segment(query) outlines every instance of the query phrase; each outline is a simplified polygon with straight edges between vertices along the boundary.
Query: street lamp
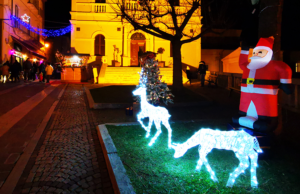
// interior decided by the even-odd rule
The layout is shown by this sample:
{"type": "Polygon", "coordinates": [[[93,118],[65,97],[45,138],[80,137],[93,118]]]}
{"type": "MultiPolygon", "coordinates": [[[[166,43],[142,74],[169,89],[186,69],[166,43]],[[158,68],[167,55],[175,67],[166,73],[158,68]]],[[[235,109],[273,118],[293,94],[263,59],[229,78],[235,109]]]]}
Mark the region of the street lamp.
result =
{"type": "Polygon", "coordinates": [[[49,44],[47,43],[45,43],[45,48],[48,48],[49,46],[49,44]]]}

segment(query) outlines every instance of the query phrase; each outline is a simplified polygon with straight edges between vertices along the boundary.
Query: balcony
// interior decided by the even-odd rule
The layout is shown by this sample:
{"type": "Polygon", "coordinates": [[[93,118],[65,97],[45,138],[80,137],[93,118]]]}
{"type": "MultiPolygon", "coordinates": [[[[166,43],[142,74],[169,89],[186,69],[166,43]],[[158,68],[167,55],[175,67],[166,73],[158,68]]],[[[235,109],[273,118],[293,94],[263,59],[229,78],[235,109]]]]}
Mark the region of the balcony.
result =
{"type": "Polygon", "coordinates": [[[98,4],[94,4],[93,8],[93,12],[96,13],[105,13],[106,11],[106,4],[102,3],[104,4],[96,3],[98,4]]]}
{"type": "Polygon", "coordinates": [[[39,0],[28,0],[27,5],[31,11],[32,11],[38,14],[39,10],[39,0]]]}

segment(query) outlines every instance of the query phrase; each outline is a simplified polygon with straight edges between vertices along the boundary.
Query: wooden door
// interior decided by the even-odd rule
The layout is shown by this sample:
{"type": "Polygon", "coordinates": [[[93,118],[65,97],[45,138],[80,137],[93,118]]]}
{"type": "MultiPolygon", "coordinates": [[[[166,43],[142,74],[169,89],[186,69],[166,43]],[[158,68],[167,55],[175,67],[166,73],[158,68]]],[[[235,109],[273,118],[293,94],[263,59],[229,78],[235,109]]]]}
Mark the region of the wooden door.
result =
{"type": "Polygon", "coordinates": [[[140,51],[145,52],[145,41],[141,40],[132,40],[131,43],[131,66],[139,66],[139,55],[138,57],[139,50],[142,50],[140,51]]]}

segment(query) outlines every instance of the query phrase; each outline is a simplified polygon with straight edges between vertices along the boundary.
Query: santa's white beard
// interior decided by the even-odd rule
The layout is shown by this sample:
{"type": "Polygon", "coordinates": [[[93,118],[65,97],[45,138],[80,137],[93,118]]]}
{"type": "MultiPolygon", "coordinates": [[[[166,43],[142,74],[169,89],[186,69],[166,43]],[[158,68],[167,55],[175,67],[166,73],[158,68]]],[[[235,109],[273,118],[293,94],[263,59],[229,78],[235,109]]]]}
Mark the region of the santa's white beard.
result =
{"type": "Polygon", "coordinates": [[[251,61],[247,66],[248,69],[259,69],[265,67],[271,60],[273,54],[274,53],[269,51],[266,56],[262,58],[260,57],[254,56],[250,58],[251,60],[251,61]]]}

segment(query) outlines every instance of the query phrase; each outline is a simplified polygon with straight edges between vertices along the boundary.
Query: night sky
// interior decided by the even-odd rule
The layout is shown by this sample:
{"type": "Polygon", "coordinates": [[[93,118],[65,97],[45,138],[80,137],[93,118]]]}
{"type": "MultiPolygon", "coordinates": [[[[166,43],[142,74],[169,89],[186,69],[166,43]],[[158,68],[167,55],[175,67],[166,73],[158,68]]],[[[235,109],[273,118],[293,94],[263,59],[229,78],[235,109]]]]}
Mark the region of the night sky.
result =
{"type": "MultiPolygon", "coordinates": [[[[300,50],[300,40],[299,36],[300,30],[300,23],[299,25],[300,17],[299,11],[300,7],[300,0],[284,0],[283,14],[282,19],[282,50],[300,50]]],[[[61,28],[69,25],[71,5],[71,0],[47,0],[45,7],[45,28],[48,29],[52,28],[53,29],[61,28]]]]}
{"type": "Polygon", "coordinates": [[[70,24],[69,20],[71,19],[70,13],[71,7],[71,0],[48,0],[45,4],[45,28],[48,29],[52,28],[55,29],[67,26],[70,24]]]}

